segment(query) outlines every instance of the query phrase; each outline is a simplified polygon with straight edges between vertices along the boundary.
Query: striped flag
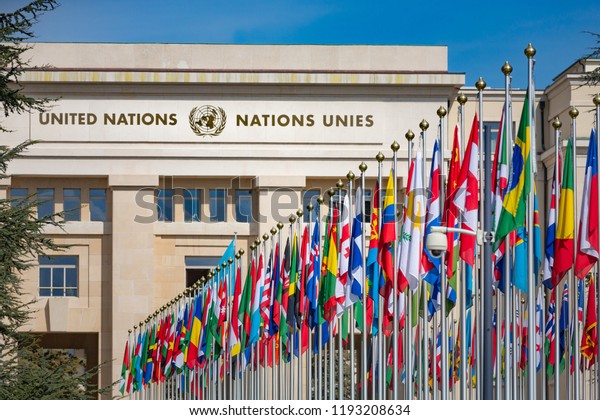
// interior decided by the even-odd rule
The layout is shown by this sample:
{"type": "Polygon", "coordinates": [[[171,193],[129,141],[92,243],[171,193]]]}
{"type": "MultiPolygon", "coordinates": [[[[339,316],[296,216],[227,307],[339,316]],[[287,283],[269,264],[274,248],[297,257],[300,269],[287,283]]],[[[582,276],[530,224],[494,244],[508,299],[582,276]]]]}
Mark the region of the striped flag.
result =
{"type": "Polygon", "coordinates": [[[598,198],[598,183],[597,140],[595,130],[592,130],[589,142],[583,191],[579,232],[579,240],[575,266],[575,271],[578,278],[583,279],[598,260],[599,256],[599,247],[598,216],[599,207],[598,198]]]}
{"type": "Polygon", "coordinates": [[[525,225],[525,220],[527,197],[530,191],[531,164],[530,160],[531,138],[531,126],[530,103],[529,93],[527,93],[523,106],[519,128],[513,148],[511,171],[507,191],[504,197],[503,204],[496,231],[493,249],[496,250],[505,237],[511,232],[525,225]]]}
{"type": "MultiPolygon", "coordinates": [[[[459,135],[458,126],[455,126],[453,144],[446,191],[447,192],[442,219],[442,223],[444,226],[456,228],[458,220],[459,211],[456,207],[453,200],[458,184],[458,178],[460,171],[460,160],[459,135]]],[[[447,235],[446,269],[448,281],[446,293],[447,305],[447,313],[455,306],[457,300],[457,292],[458,288],[457,283],[458,249],[458,234],[450,232],[447,235]]]]}
{"type": "Polygon", "coordinates": [[[263,336],[266,340],[270,337],[269,330],[270,313],[270,309],[272,305],[272,294],[273,288],[271,287],[272,281],[272,271],[273,251],[272,249],[268,261],[265,275],[263,292],[261,297],[260,308],[261,316],[262,320],[261,323],[263,327],[263,336]]]}
{"type": "Polygon", "coordinates": [[[371,331],[372,335],[377,335],[379,331],[379,294],[381,285],[383,284],[381,267],[377,259],[379,251],[379,184],[376,183],[373,195],[370,229],[370,238],[366,264],[367,264],[368,297],[367,304],[367,324],[371,326],[371,331]]]}
{"type": "Polygon", "coordinates": [[[355,196],[355,215],[352,226],[352,233],[350,253],[350,264],[351,272],[350,281],[346,290],[346,296],[345,303],[346,307],[361,301],[363,295],[364,285],[363,256],[364,242],[363,244],[362,207],[362,190],[358,186],[355,196]]]}
{"type": "Polygon", "coordinates": [[[340,209],[341,215],[341,233],[339,245],[339,277],[337,280],[335,287],[336,309],[337,316],[340,316],[350,304],[346,304],[346,290],[349,284],[350,249],[351,251],[350,236],[349,203],[349,197],[347,193],[344,196],[342,208],[340,209]]]}
{"type": "Polygon", "coordinates": [[[593,275],[590,279],[588,295],[586,320],[583,332],[580,351],[583,357],[585,357],[588,361],[588,367],[591,367],[595,362],[598,352],[597,314],[596,309],[595,286],[593,275]]]}
{"type": "Polygon", "coordinates": [[[228,341],[231,356],[235,356],[240,353],[241,348],[240,341],[240,333],[241,323],[239,319],[239,311],[241,300],[241,267],[238,265],[236,272],[236,276],[235,280],[233,302],[230,318],[228,341]]]}
{"type": "Polygon", "coordinates": [[[545,342],[545,351],[547,359],[547,375],[550,376],[553,374],[555,361],[555,350],[556,328],[556,288],[553,288],[551,294],[546,321],[545,334],[546,337],[545,342]]]}
{"type": "Polygon", "coordinates": [[[308,302],[308,324],[311,329],[318,325],[318,288],[321,270],[320,257],[320,237],[319,220],[317,219],[313,228],[313,233],[311,241],[310,260],[306,285],[306,294],[308,302]]]}
{"type": "Polygon", "coordinates": [[[548,288],[553,288],[552,277],[554,262],[555,243],[556,233],[556,226],[557,216],[556,212],[560,191],[556,186],[561,183],[561,156],[559,151],[557,166],[557,171],[554,171],[552,186],[552,190],[550,202],[550,206],[548,215],[545,245],[544,269],[543,285],[548,288]],[[558,172],[558,180],[556,176],[558,172]]]}
{"type": "Polygon", "coordinates": [[[563,171],[563,176],[561,188],[555,245],[555,258],[552,276],[552,282],[555,287],[561,281],[566,273],[573,267],[574,261],[574,200],[573,167],[572,143],[569,141],[565,155],[563,171]]]}

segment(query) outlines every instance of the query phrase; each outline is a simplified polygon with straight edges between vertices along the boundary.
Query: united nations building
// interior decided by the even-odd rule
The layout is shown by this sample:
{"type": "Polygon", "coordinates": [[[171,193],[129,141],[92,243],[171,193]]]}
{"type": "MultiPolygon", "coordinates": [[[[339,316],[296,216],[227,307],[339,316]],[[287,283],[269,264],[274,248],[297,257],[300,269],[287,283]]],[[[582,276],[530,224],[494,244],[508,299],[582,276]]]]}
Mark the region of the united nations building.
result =
{"type": "MultiPolygon", "coordinates": [[[[359,163],[366,162],[365,213],[369,219],[378,171],[377,153],[383,153],[383,175],[386,180],[393,162],[391,144],[397,140],[397,186],[400,209],[408,182],[409,142],[404,135],[410,130],[416,134],[410,148],[413,157],[419,147],[420,123],[425,119],[430,127],[423,133],[428,172],[435,138],[444,137],[444,161],[450,161],[454,127],[460,125],[461,101],[466,129],[459,143],[463,152],[475,113],[479,113],[477,88],[465,85],[465,74],[449,72],[447,46],[214,45],[38,43],[29,52],[32,65],[43,66],[27,72],[21,80],[27,94],[54,99],[45,111],[12,116],[2,123],[12,132],[2,133],[3,143],[13,147],[27,139],[40,140],[9,165],[9,178],[0,181],[0,198],[20,198],[35,193],[44,201],[37,207],[40,216],[64,211],[64,228],[49,228],[45,233],[59,244],[70,245],[66,251],[38,258],[37,267],[24,273],[26,293],[36,298],[36,314],[29,327],[40,336],[44,347],[70,349],[90,366],[107,363],[97,378],[99,388],[120,380],[124,346],[132,329],[215,267],[231,241],[248,254],[252,244],[280,222],[289,227],[289,217],[301,208],[303,223],[316,220],[315,210],[307,211],[307,204],[314,203],[341,179],[346,184],[349,170],[360,176],[359,163]],[[439,108],[446,110],[441,126],[439,108]]],[[[570,110],[573,105],[579,110],[576,135],[580,142],[575,161],[580,182],[576,186],[582,194],[587,146],[594,121],[593,88],[585,85],[582,74],[599,66],[600,59],[575,62],[542,90],[535,90],[535,137],[537,144],[537,184],[540,219],[546,224],[555,159],[553,119],[557,116],[563,123],[561,139],[569,138],[570,110]]],[[[495,145],[505,99],[504,86],[483,89],[483,133],[480,148],[488,141],[495,145]]],[[[516,134],[527,91],[512,89],[512,131],[516,134]]],[[[527,72],[525,56],[522,63],[511,63],[519,72],[527,72]]],[[[116,386],[108,397],[120,395],[116,386]]]]}

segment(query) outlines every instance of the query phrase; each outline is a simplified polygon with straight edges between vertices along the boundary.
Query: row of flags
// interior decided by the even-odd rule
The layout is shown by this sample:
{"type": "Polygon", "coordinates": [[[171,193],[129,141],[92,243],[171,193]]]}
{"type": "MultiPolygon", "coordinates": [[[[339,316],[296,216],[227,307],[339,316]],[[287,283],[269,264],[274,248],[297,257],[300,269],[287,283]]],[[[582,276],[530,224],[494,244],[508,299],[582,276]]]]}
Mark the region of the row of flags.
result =
{"type": "MultiPolygon", "coordinates": [[[[319,205],[317,219],[308,224],[291,222],[287,236],[283,230],[250,253],[244,265],[240,254],[188,293],[147,322],[126,342],[120,385],[121,394],[130,394],[177,377],[178,386],[194,390],[195,396],[202,399],[208,383],[240,380],[246,371],[272,370],[301,358],[315,362],[327,350],[331,364],[334,337],[341,337],[344,348],[349,349],[349,337],[359,332],[369,351],[366,366],[351,370],[353,384],[363,391],[378,381],[391,390],[398,382],[415,384],[414,393],[428,393],[442,384],[442,343],[447,341],[449,387],[461,380],[475,383],[478,374],[476,349],[482,343],[477,334],[482,313],[473,290],[482,279],[478,272],[481,250],[475,238],[480,225],[480,184],[482,178],[479,165],[479,116],[475,115],[463,155],[460,150],[459,129],[455,127],[446,179],[441,177],[443,160],[438,140],[434,141],[428,180],[425,175],[425,137],[410,162],[402,213],[398,218],[395,168],[391,168],[385,189],[381,190],[381,169],[374,189],[370,221],[365,217],[362,187],[334,190],[327,209],[319,205]],[[443,263],[425,248],[426,237],[438,226],[460,229],[446,233],[447,249],[443,263]],[[465,331],[452,329],[444,338],[436,325],[457,313],[458,294],[464,288],[466,312],[456,314],[465,321],[465,331]],[[466,355],[467,372],[461,372],[461,354],[466,355]],[[418,369],[426,370],[425,380],[417,380],[418,369]],[[431,323],[435,334],[424,339],[431,323]],[[443,300],[448,311],[440,314],[443,300]],[[447,276],[442,287],[442,272],[447,276]]],[[[596,133],[592,130],[589,142],[577,240],[575,244],[575,204],[573,148],[571,140],[556,162],[543,253],[536,189],[532,177],[532,114],[529,93],[525,99],[517,136],[512,144],[505,128],[511,122],[504,112],[497,138],[491,180],[492,188],[494,293],[501,295],[516,288],[520,294],[534,294],[535,309],[516,303],[507,323],[498,323],[500,305],[494,308],[493,332],[496,381],[507,377],[504,353],[519,350],[517,364],[523,372],[527,371],[530,334],[534,334],[536,371],[540,369],[544,352],[547,375],[554,375],[557,359],[562,366],[570,359],[572,373],[574,357],[581,357],[581,368],[591,369],[598,355],[596,286],[591,272],[599,257],[598,214],[598,150],[596,133]],[[575,275],[577,309],[569,307],[569,281],[563,281],[569,271],[575,275]],[[543,266],[543,284],[550,297],[546,300],[538,281],[543,266]],[[574,342],[580,343],[580,354],[573,354],[574,342]]],[[[336,357],[344,357],[341,347],[336,357]]]]}

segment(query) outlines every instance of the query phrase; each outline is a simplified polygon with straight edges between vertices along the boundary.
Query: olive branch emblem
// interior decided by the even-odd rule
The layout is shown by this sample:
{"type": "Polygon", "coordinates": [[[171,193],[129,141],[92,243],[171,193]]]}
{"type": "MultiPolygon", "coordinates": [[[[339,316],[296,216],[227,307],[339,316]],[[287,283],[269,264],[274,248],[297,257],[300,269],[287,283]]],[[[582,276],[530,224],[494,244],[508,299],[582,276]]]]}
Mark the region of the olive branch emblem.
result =
{"type": "Polygon", "coordinates": [[[189,122],[191,130],[198,136],[217,136],[222,133],[225,127],[227,119],[225,111],[220,107],[216,107],[209,105],[201,107],[193,107],[189,115],[189,122]],[[200,118],[195,118],[200,111],[205,111],[200,118]]]}

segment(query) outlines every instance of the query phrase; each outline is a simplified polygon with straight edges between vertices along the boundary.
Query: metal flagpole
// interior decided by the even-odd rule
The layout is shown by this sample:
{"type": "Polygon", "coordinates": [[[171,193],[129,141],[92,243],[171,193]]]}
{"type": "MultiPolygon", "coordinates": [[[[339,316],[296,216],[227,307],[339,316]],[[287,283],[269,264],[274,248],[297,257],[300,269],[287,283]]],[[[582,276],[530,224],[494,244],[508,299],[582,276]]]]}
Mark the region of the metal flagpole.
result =
{"type": "MultiPolygon", "coordinates": [[[[399,371],[399,366],[398,353],[396,350],[396,345],[398,341],[398,325],[399,321],[398,310],[398,296],[397,275],[398,265],[396,260],[397,250],[396,241],[392,249],[392,258],[394,265],[394,269],[392,278],[393,282],[393,295],[392,299],[393,307],[393,334],[392,339],[396,342],[391,345],[393,356],[393,373],[392,378],[393,382],[392,395],[393,400],[398,400],[398,388],[399,384],[398,377],[400,376],[399,371]]],[[[393,153],[393,206],[394,224],[397,225],[396,206],[397,184],[397,152],[399,149],[399,145],[395,140],[391,146],[393,153]]],[[[407,379],[409,375],[407,370],[407,379]]]]}
{"type": "MultiPolygon", "coordinates": [[[[337,362],[338,368],[338,400],[344,400],[344,383],[343,360],[342,326],[343,320],[343,315],[336,316],[337,330],[338,358],[337,362]]],[[[338,276],[339,274],[339,265],[342,259],[342,250],[341,248],[343,221],[345,210],[343,206],[343,182],[339,179],[335,186],[338,188],[338,204],[339,208],[337,239],[339,239],[337,248],[338,252],[338,276]]],[[[339,277],[336,281],[340,281],[339,277]]]]}
{"type": "MultiPolygon", "coordinates": [[[[555,299],[555,326],[554,343],[555,349],[554,372],[554,399],[557,400],[560,398],[560,377],[559,344],[559,316],[561,307],[562,297],[558,292],[559,285],[558,284],[554,287],[555,299]]],[[[555,130],[555,149],[557,154],[560,146],[559,139],[559,130],[562,125],[557,116],[552,122],[552,125],[555,130]]],[[[556,179],[556,192],[560,191],[560,187],[558,177],[556,179]]],[[[556,211],[556,217],[559,221],[559,206],[557,202],[556,211]]],[[[558,169],[558,161],[556,161],[556,166],[558,169]]]]}
{"type": "MultiPolygon", "coordinates": [[[[512,400],[512,395],[511,346],[510,336],[511,310],[511,299],[510,262],[510,241],[505,239],[504,244],[504,273],[505,278],[504,285],[504,327],[505,331],[504,338],[504,347],[505,351],[504,358],[504,372],[505,400],[512,400]]],[[[505,106],[504,129],[506,137],[505,150],[507,161],[511,163],[511,157],[513,137],[512,132],[512,104],[510,95],[512,67],[507,60],[501,69],[505,77],[505,106]]],[[[501,357],[499,352],[497,357],[501,357]]]]}
{"type": "MultiPolygon", "coordinates": [[[[295,321],[295,327],[298,332],[298,363],[297,376],[298,380],[297,389],[297,400],[303,399],[303,383],[304,375],[302,359],[303,358],[302,349],[303,345],[302,334],[302,327],[304,319],[304,313],[301,312],[299,320],[294,317],[295,321]]],[[[306,273],[305,271],[306,261],[302,260],[299,275],[300,282],[297,281],[296,290],[299,298],[299,286],[303,290],[302,294],[305,300],[305,289],[306,279],[302,275],[303,272],[306,277],[306,273]]],[[[302,227],[304,211],[301,208],[296,211],[298,226],[298,231],[302,236],[304,233],[302,227]]],[[[302,246],[303,238],[299,238],[298,246],[302,246]]],[[[311,399],[309,393],[307,393],[307,399],[311,399]]],[[[310,258],[307,253],[304,258],[310,258]]],[[[304,307],[298,300],[298,305],[304,307]]],[[[307,234],[310,238],[309,230],[307,234]]],[[[300,250],[300,256],[301,254],[303,250],[300,250]]],[[[293,346],[292,348],[292,354],[293,352],[293,346]]]]}
{"type": "MultiPolygon", "coordinates": [[[[441,342],[442,364],[441,372],[442,378],[442,399],[448,399],[448,351],[447,347],[448,339],[448,332],[446,328],[443,328],[441,342]]],[[[465,331],[466,305],[466,285],[464,279],[464,262],[461,262],[458,286],[459,292],[459,327],[460,331],[465,331]]],[[[467,98],[462,92],[457,98],[459,105],[459,117],[460,121],[459,130],[459,135],[461,144],[461,148],[464,153],[465,121],[464,110],[467,98]]],[[[461,358],[461,369],[466,370],[466,350],[462,345],[460,350],[461,358]]],[[[466,394],[467,386],[466,381],[461,381],[460,396],[461,401],[467,398],[466,394]]],[[[475,341],[471,344],[477,347],[475,341]]],[[[472,321],[476,322],[477,317],[472,321]]]]}
{"type": "MultiPolygon", "coordinates": [[[[329,390],[329,399],[334,401],[335,397],[334,376],[334,345],[335,339],[333,335],[334,327],[333,329],[333,324],[329,324],[329,344],[328,348],[329,366],[329,379],[328,384],[329,386],[325,388],[329,390]]],[[[332,187],[328,190],[328,194],[330,199],[330,223],[332,223],[332,229],[334,218],[333,219],[334,212],[333,210],[334,206],[334,197],[335,191],[332,187]]],[[[336,322],[336,320],[334,319],[331,321],[336,322]]],[[[333,239],[337,242],[337,238],[333,239]]],[[[336,273],[338,268],[336,266],[336,273]]],[[[330,263],[328,260],[328,264],[330,263]]]]}
{"type": "MultiPolygon", "coordinates": [[[[373,388],[373,399],[376,399],[376,393],[379,399],[385,399],[384,394],[384,386],[382,378],[383,366],[383,358],[384,338],[383,333],[380,329],[374,341],[373,339],[373,376],[372,380],[373,388]],[[375,380],[376,376],[378,380],[375,380]]],[[[378,170],[377,181],[379,188],[378,201],[377,205],[379,210],[378,216],[377,227],[379,234],[381,229],[383,196],[382,191],[382,169],[384,156],[380,151],[375,157],[378,163],[378,170]]],[[[375,299],[378,299],[380,304],[378,305],[379,309],[378,319],[382,320],[383,307],[381,304],[382,300],[379,295],[379,293],[374,293],[375,299]]]]}
{"type": "MultiPolygon", "coordinates": [[[[320,400],[325,399],[325,395],[323,393],[325,376],[323,372],[323,361],[325,348],[322,344],[323,325],[317,318],[317,326],[315,330],[317,335],[316,340],[317,340],[318,356],[317,360],[318,374],[315,379],[318,381],[318,391],[316,399],[320,400]]],[[[324,201],[323,196],[319,195],[317,199],[318,207],[316,217],[316,223],[321,223],[321,212],[324,201]]],[[[321,243],[321,236],[319,231],[318,244],[318,252],[321,256],[321,262],[323,258],[321,243]]],[[[321,274],[321,265],[312,269],[314,270],[318,270],[321,274]]],[[[327,235],[327,233],[324,228],[324,235],[327,235]]],[[[321,285],[319,283],[319,291],[321,285]]],[[[320,280],[322,280],[320,276],[320,280]]]]}
{"type": "Polygon", "coordinates": [[[368,336],[367,327],[367,287],[366,254],[367,244],[365,232],[366,215],[365,214],[365,172],[368,168],[364,161],[359,165],[359,169],[361,172],[361,187],[362,193],[361,197],[362,237],[362,242],[363,246],[361,250],[362,256],[362,309],[362,320],[361,343],[361,398],[366,401],[367,397],[367,340],[368,336]]]}
{"type": "MultiPolygon", "coordinates": [[[[289,375],[288,382],[288,386],[289,390],[287,399],[294,399],[295,388],[294,385],[294,372],[295,368],[294,357],[294,332],[295,326],[290,327],[290,359],[288,363],[289,375]]],[[[292,251],[293,253],[294,239],[294,225],[297,219],[293,213],[289,218],[290,226],[290,237],[292,241],[292,251]]],[[[297,276],[295,280],[294,278],[296,288],[295,292],[297,296],[297,293],[298,286],[297,281],[297,276]]],[[[290,271],[295,270],[297,274],[297,266],[295,269],[291,267],[290,271]]],[[[290,257],[292,261],[295,258],[290,257]]],[[[296,242],[296,248],[298,245],[296,240],[296,242]]],[[[288,321],[287,317],[286,315],[286,321],[288,321]]],[[[290,283],[293,281],[290,279],[290,283]]],[[[289,306],[288,309],[288,314],[289,312],[289,306]]]]}
{"type": "Polygon", "coordinates": [[[534,196],[535,180],[537,172],[537,165],[535,152],[536,148],[535,127],[534,129],[535,113],[535,92],[533,89],[533,60],[536,50],[529,44],[525,50],[525,54],[528,59],[528,91],[529,101],[531,144],[530,157],[531,173],[529,174],[531,178],[531,183],[528,201],[527,226],[528,236],[528,275],[528,332],[528,384],[529,400],[537,400],[535,376],[536,378],[535,347],[535,306],[537,279],[534,274],[534,200],[534,196]]]}
{"type": "MultiPolygon", "coordinates": [[[[354,303],[349,308],[350,310],[348,319],[349,325],[348,324],[350,339],[350,382],[350,399],[355,401],[355,388],[356,384],[355,375],[355,357],[354,352],[355,348],[354,337],[355,332],[354,325],[355,327],[354,316],[354,303]]],[[[353,226],[352,202],[353,182],[355,175],[351,170],[347,173],[348,184],[349,206],[346,210],[348,214],[349,227],[353,226]]],[[[348,280],[350,285],[346,284],[346,289],[352,285],[352,267],[350,261],[348,273],[349,273],[348,280]]],[[[353,242],[352,232],[350,232],[350,249],[353,249],[353,242]]]]}
{"type": "MultiPolygon", "coordinates": [[[[308,333],[307,340],[308,338],[306,357],[307,366],[306,371],[307,376],[306,399],[311,400],[313,399],[312,386],[313,388],[312,363],[312,359],[310,353],[312,347],[312,330],[308,324],[307,326],[308,333]]],[[[312,251],[312,213],[314,206],[310,201],[306,207],[308,214],[308,238],[310,245],[310,252],[306,256],[310,262],[312,251]]],[[[306,298],[306,286],[308,278],[308,270],[305,276],[304,288],[304,294],[306,298]]],[[[300,337],[302,334],[302,327],[304,323],[305,314],[301,314],[303,318],[301,322],[300,337]]],[[[313,266],[313,270],[321,269],[313,266]]],[[[300,345],[300,352],[302,348],[300,345]]],[[[302,263],[306,265],[306,262],[302,263]]],[[[314,399],[317,399],[315,395],[314,399]]]]}
{"type": "MultiPolygon", "coordinates": [[[[428,383],[428,366],[427,362],[428,356],[429,326],[427,312],[427,290],[425,282],[422,282],[422,292],[423,320],[421,353],[424,363],[420,365],[424,371],[424,380],[420,383],[420,388],[423,387],[425,400],[429,400],[428,383]]],[[[429,124],[424,118],[419,125],[421,132],[421,147],[423,155],[423,159],[425,159],[426,147],[426,134],[429,124]]],[[[423,181],[423,185],[426,185],[425,180],[425,166],[423,163],[421,176],[423,181]]],[[[417,192],[421,194],[424,192],[417,192]]],[[[426,214],[424,218],[427,218],[426,214]]]]}
{"type": "MultiPolygon", "coordinates": [[[[574,346],[571,350],[573,355],[574,365],[573,388],[573,396],[575,400],[579,400],[580,396],[580,374],[579,370],[580,360],[580,346],[579,339],[580,331],[577,313],[578,301],[578,289],[577,285],[578,281],[573,269],[571,273],[573,279],[572,288],[571,301],[570,305],[572,309],[575,335],[574,346]]],[[[571,133],[574,163],[573,168],[573,185],[575,186],[574,195],[574,245],[573,250],[574,252],[573,261],[576,261],[577,255],[577,250],[579,245],[578,238],[578,217],[577,194],[577,148],[576,119],[579,113],[576,107],[571,107],[569,114],[571,118],[571,133]]]]}
{"type": "MultiPolygon", "coordinates": [[[[596,140],[600,139],[600,94],[596,94],[593,98],[593,102],[595,106],[595,118],[596,140]]],[[[595,373],[595,377],[594,375],[595,382],[593,390],[595,393],[594,397],[597,399],[600,399],[600,381],[599,376],[600,370],[598,367],[599,363],[597,361],[594,365],[595,373]]],[[[600,320],[600,289],[597,282],[598,277],[594,278],[596,286],[596,291],[597,295],[596,299],[597,311],[597,315],[596,313],[597,320],[600,320]]],[[[598,149],[598,157],[600,162],[600,147],[596,149],[598,149]]],[[[600,182],[598,188],[600,194],[600,182]]],[[[600,273],[600,262],[598,266],[600,273]]],[[[600,205],[599,210],[600,212],[600,205]]]]}
{"type": "MultiPolygon", "coordinates": [[[[440,207],[443,208],[445,200],[446,190],[446,176],[445,145],[446,130],[444,117],[446,116],[447,112],[445,108],[441,106],[437,109],[437,114],[440,119],[440,163],[441,167],[440,174],[440,207]]],[[[442,258],[440,262],[440,291],[441,295],[440,316],[440,333],[442,337],[442,344],[444,337],[448,337],[448,324],[446,316],[447,307],[446,303],[448,284],[448,279],[446,275],[445,253],[442,253],[442,258]]],[[[434,331],[433,340],[432,359],[435,360],[433,369],[434,379],[433,383],[434,391],[437,386],[437,358],[436,353],[437,345],[436,341],[437,333],[438,332],[434,331]]],[[[441,378],[445,377],[447,382],[448,373],[444,377],[444,370],[448,372],[448,358],[444,359],[443,352],[442,355],[441,378]]],[[[448,400],[448,388],[443,386],[442,381],[441,396],[442,400],[448,400]]],[[[462,377],[460,382],[462,387],[463,382],[466,382],[466,370],[463,370],[461,365],[461,371],[462,377]]],[[[465,334],[461,329],[461,334],[465,334]]]]}
{"type": "MultiPolygon", "coordinates": [[[[414,370],[412,355],[413,338],[412,331],[412,294],[409,286],[406,290],[405,328],[406,333],[404,342],[406,346],[405,381],[405,399],[410,400],[413,398],[413,368],[414,370]]],[[[393,293],[394,315],[394,330],[392,339],[398,341],[397,296],[397,264],[395,254],[393,254],[394,264],[393,293]]],[[[396,380],[400,373],[398,369],[398,354],[393,345],[394,371],[393,375],[395,392],[392,399],[397,400],[396,380]]],[[[414,138],[414,133],[410,130],[404,135],[408,142],[408,158],[407,160],[409,171],[412,160],[412,142],[414,138]]],[[[393,151],[394,193],[397,194],[396,179],[397,153],[399,145],[397,149],[393,151]]],[[[394,215],[396,215],[396,200],[394,200],[394,215]]]]}

